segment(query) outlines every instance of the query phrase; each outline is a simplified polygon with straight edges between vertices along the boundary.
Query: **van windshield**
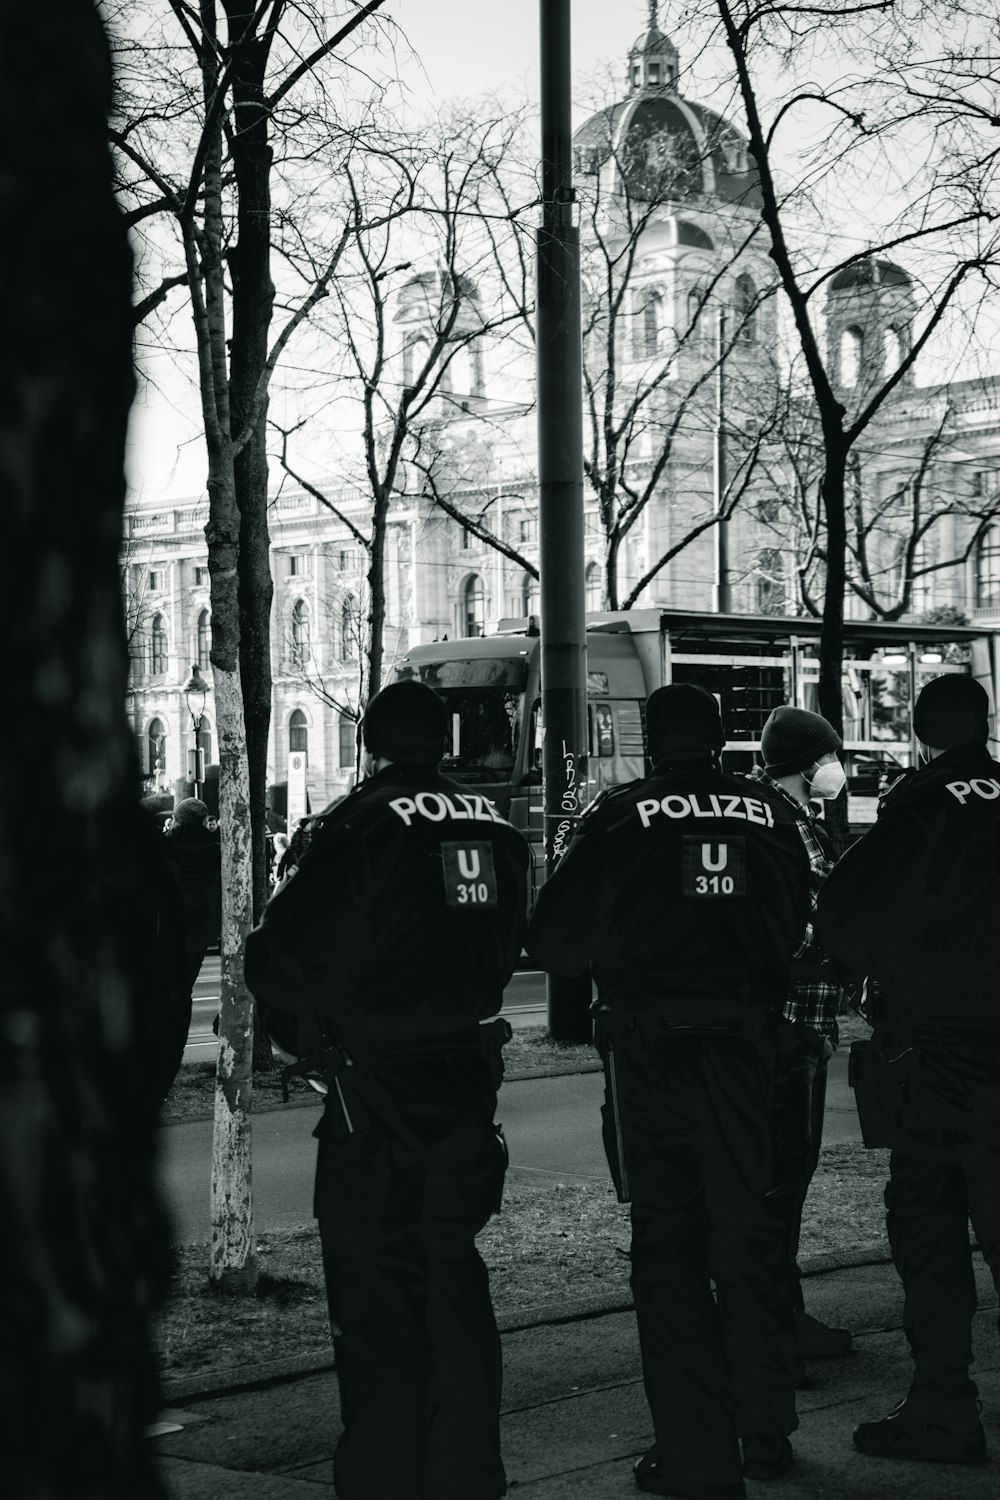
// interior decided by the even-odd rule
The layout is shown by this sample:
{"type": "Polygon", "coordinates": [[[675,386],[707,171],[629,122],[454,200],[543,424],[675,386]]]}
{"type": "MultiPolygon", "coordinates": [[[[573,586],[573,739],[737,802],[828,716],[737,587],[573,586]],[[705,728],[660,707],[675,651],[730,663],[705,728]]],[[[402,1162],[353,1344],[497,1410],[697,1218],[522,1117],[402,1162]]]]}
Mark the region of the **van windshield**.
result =
{"type": "Polygon", "coordinates": [[[498,782],[511,780],[521,732],[528,667],[526,658],[497,656],[437,661],[404,661],[397,669],[397,679],[411,678],[425,682],[443,698],[449,710],[448,751],[442,762],[442,771],[461,780],[498,782]]]}

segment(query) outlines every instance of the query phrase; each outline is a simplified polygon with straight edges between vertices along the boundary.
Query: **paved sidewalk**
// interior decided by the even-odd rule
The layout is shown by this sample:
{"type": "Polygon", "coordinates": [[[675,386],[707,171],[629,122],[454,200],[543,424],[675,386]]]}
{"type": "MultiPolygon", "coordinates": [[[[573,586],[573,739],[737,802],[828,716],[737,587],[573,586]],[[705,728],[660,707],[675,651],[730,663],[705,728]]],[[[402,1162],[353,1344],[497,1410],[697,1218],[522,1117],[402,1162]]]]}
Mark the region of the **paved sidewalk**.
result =
{"type": "MultiPolygon", "coordinates": [[[[905,1392],[911,1367],[901,1326],[901,1292],[891,1265],[847,1267],[808,1276],[805,1285],[807,1307],[824,1320],[853,1328],[857,1353],[842,1359],[810,1363],[810,1387],[797,1393],[800,1427],[793,1437],[797,1466],[774,1486],[747,1481],[747,1496],[780,1496],[780,1500],[880,1500],[903,1496],[995,1500],[1000,1492],[1000,1359],[995,1292],[979,1255],[974,1257],[981,1305],[975,1323],[976,1369],[991,1460],[984,1468],[867,1459],[854,1450],[850,1433],[856,1422],[885,1414],[905,1392]]],[[[621,1307],[594,1316],[566,1306],[561,1320],[534,1324],[508,1317],[502,1327],[505,1379],[502,1436],[510,1493],[528,1500],[606,1500],[637,1495],[630,1467],[652,1442],[651,1426],[643,1395],[634,1315],[621,1307]]],[[[163,1419],[179,1429],[154,1439],[171,1500],[318,1500],[333,1495],[331,1454],[339,1431],[338,1390],[334,1371],[293,1373],[252,1386],[253,1371],[246,1372],[248,1388],[204,1394],[175,1385],[163,1419]]]]}

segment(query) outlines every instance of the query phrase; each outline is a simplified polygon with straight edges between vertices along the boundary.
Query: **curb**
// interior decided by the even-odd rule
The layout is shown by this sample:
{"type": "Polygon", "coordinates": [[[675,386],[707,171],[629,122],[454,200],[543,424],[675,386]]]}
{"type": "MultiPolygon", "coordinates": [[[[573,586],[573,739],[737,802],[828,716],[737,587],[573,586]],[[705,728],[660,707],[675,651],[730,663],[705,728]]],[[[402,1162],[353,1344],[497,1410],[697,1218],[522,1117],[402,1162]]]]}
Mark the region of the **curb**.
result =
{"type": "MultiPolygon", "coordinates": [[[[251,1367],[252,1371],[227,1376],[223,1370],[207,1371],[200,1375],[164,1377],[161,1382],[162,1404],[169,1406],[267,1388],[335,1371],[333,1352],[322,1351],[286,1359],[260,1362],[251,1367]]],[[[497,1316],[497,1325],[501,1336],[528,1331],[535,1328],[583,1322],[633,1312],[634,1304],[629,1294],[547,1303],[509,1311],[497,1316]]],[[[803,1258],[801,1269],[803,1278],[835,1274],[839,1271],[891,1265],[891,1255],[859,1251],[842,1255],[827,1254],[803,1258]]]]}
{"type": "MultiPolygon", "coordinates": [[[[571,1063],[553,1065],[543,1073],[530,1072],[519,1070],[505,1074],[502,1084],[507,1084],[602,1071],[602,1065],[599,1060],[592,1063],[571,1063]]],[[[252,1098],[251,1117],[276,1111],[297,1108],[322,1106],[323,1097],[310,1087],[306,1093],[296,1089],[288,1101],[252,1098]]],[[[205,1113],[193,1114],[186,1118],[160,1121],[159,1129],[167,1129],[173,1126],[207,1122],[213,1120],[213,1109],[206,1109],[205,1113]]]]}

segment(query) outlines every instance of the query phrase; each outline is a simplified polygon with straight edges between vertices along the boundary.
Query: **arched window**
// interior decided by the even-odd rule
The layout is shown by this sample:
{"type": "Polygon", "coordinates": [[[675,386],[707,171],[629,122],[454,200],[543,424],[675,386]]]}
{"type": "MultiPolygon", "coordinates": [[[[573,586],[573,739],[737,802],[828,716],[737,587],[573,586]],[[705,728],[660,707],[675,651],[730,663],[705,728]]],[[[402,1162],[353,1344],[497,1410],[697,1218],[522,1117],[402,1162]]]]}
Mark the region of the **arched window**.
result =
{"type": "Polygon", "coordinates": [[[165,674],[167,667],[167,638],[164,617],[158,613],[153,617],[150,635],[150,670],[153,675],[160,675],[165,674]]]}
{"type": "Polygon", "coordinates": [[[761,614],[781,614],[785,606],[785,584],[783,555],[779,550],[767,548],[761,551],[758,561],[756,585],[756,611],[761,614]]]}
{"type": "Polygon", "coordinates": [[[889,376],[895,372],[901,362],[902,356],[902,345],[899,333],[895,328],[885,328],[883,335],[884,367],[884,375],[889,376]]]}
{"type": "Polygon", "coordinates": [[[703,311],[706,295],[703,287],[696,285],[689,290],[687,297],[687,309],[688,337],[692,340],[697,340],[703,337],[707,326],[707,316],[703,311]]]}
{"type": "Polygon", "coordinates": [[[153,718],[148,726],[146,740],[146,773],[152,776],[165,769],[165,733],[164,724],[157,718],[153,718]]]}
{"type": "Polygon", "coordinates": [[[659,339],[661,298],[656,288],[647,286],[635,295],[634,309],[633,350],[635,359],[650,358],[657,354],[659,339]]]}
{"type": "Polygon", "coordinates": [[[339,718],[338,731],[338,764],[341,769],[352,768],[356,764],[357,725],[355,720],[348,715],[341,714],[339,718]]]}
{"type": "Polygon", "coordinates": [[[347,595],[342,604],[340,614],[339,645],[339,656],[342,661],[351,661],[355,659],[356,651],[357,610],[356,601],[352,595],[347,595]]]}
{"type": "Polygon", "coordinates": [[[539,580],[531,574],[526,573],[523,580],[522,593],[525,615],[537,614],[540,606],[540,595],[539,580]]]}
{"type": "Polygon", "coordinates": [[[600,565],[593,561],[587,564],[585,571],[585,607],[588,612],[600,611],[603,594],[600,565]]]}
{"type": "Polygon", "coordinates": [[[308,608],[303,600],[297,600],[293,608],[291,619],[291,637],[293,662],[298,666],[305,666],[309,661],[311,656],[310,635],[310,625],[308,608]]]}
{"type": "Polygon", "coordinates": [[[210,664],[211,641],[210,614],[208,610],[202,610],[199,614],[197,624],[196,662],[199,668],[203,670],[209,668],[210,664]]]}
{"type": "Polygon", "coordinates": [[[993,523],[987,530],[979,541],[976,553],[976,606],[982,608],[993,608],[1000,607],[1000,525],[993,523]]]}
{"type": "Polygon", "coordinates": [[[843,388],[850,389],[856,387],[860,379],[864,348],[864,334],[858,326],[850,326],[842,331],[840,345],[840,378],[843,388]]]}
{"type": "Polygon", "coordinates": [[[306,753],[308,749],[308,732],[306,716],[302,710],[296,709],[291,714],[288,721],[288,745],[289,753],[301,752],[306,753]]]}
{"type": "Polygon", "coordinates": [[[465,637],[478,637],[483,635],[485,622],[485,595],[482,577],[474,573],[467,578],[462,588],[460,610],[460,634],[465,637]]]}
{"type": "Polygon", "coordinates": [[[757,336],[757,290],[751,277],[745,273],[736,278],[734,306],[738,339],[743,343],[755,343],[757,336]]]}

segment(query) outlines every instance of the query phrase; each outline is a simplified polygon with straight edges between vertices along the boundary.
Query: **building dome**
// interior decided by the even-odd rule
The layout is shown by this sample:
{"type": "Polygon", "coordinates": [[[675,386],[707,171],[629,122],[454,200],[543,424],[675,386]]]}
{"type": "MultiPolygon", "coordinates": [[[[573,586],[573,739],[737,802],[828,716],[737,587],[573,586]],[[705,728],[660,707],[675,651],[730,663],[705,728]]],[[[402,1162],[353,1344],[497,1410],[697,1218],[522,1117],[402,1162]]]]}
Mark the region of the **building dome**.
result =
{"type": "Polygon", "coordinates": [[[858,288],[867,288],[878,285],[886,287],[911,287],[911,279],[902,267],[887,259],[877,258],[869,256],[855,262],[841,270],[831,278],[828,289],[828,295],[838,292],[858,288]]]}
{"type": "Polygon", "coordinates": [[[574,134],[575,169],[583,176],[598,174],[609,160],[615,163],[615,189],[641,201],[667,199],[684,201],[703,197],[760,210],[762,203],[759,174],[748,152],[747,138],[717,112],[681,98],[677,91],[678,51],[657,26],[655,4],[650,4],[650,24],[631,47],[627,66],[628,98],[593,115],[574,134]]]}

